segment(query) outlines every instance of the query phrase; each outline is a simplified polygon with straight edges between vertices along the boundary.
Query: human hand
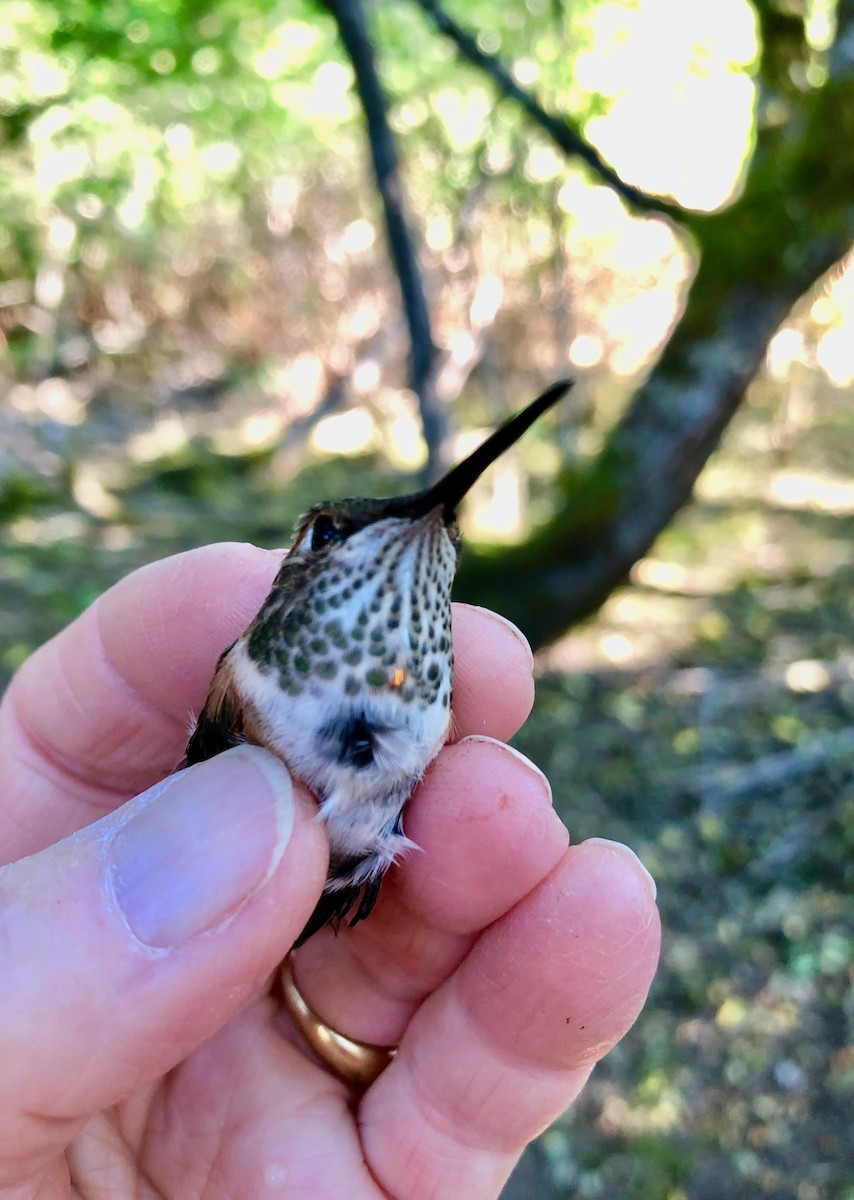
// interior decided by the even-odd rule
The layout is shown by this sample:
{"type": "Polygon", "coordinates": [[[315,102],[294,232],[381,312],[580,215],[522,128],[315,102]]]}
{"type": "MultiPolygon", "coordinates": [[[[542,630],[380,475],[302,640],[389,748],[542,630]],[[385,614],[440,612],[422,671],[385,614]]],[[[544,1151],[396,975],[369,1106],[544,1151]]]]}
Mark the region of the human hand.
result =
{"type": "Polygon", "coordinates": [[[499,618],[461,605],[455,610],[455,722],[460,740],[440,753],[407,810],[407,832],[422,848],[389,874],[372,918],[353,929],[321,931],[294,955],[299,988],[322,1018],[356,1039],[401,1045],[395,1061],[360,1098],[306,1054],[273,985],[276,969],[314,907],[326,874],[326,842],[310,798],[266,751],[244,747],[164,780],[182,753],[189,711],[199,709],[218,653],[243,630],[266,594],[280,557],[245,545],[220,545],[156,563],[126,578],[28,661],[12,682],[0,710],[0,844],[5,865],[0,870],[0,1197],[21,1200],[61,1197],[290,1197],[419,1200],[495,1198],[525,1144],[574,1099],[595,1063],[629,1027],[643,1003],[657,961],[659,932],[651,882],[625,848],[595,840],[570,848],[540,772],[496,740],[510,736],[526,717],[532,698],[530,656],[518,636],[499,618]]]}

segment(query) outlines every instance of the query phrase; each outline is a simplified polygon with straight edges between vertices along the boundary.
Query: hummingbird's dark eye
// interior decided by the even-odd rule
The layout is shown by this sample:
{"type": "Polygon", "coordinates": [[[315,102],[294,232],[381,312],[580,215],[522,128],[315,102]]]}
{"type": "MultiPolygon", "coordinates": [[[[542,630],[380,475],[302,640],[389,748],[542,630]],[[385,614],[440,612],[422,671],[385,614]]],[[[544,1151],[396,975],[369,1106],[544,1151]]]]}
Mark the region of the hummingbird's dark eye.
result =
{"type": "Polygon", "coordinates": [[[309,546],[311,550],[318,550],[332,541],[339,539],[341,535],[332,518],[325,514],[321,514],[314,520],[309,537],[309,546]]]}

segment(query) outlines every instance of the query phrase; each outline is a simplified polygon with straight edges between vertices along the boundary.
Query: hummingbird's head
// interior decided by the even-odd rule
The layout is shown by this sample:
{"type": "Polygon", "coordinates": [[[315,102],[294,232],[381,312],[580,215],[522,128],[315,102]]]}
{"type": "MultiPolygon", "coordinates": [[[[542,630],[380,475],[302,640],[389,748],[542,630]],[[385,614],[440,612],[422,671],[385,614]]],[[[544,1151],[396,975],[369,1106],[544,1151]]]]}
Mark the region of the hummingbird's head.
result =
{"type": "Polygon", "coordinates": [[[438,482],[419,492],[389,499],[357,498],[323,502],[311,508],[302,518],[297,528],[291,555],[336,557],[336,550],[369,526],[389,520],[415,524],[439,522],[457,550],[459,545],[457,511],[462,499],[487,468],[572,387],[572,381],[561,380],[551,386],[529,405],[501,426],[472,453],[443,476],[438,482]]]}
{"type": "Polygon", "coordinates": [[[350,697],[394,694],[401,702],[448,709],[452,666],[450,593],[459,558],[458,505],[482,472],[572,386],[560,381],[493,433],[478,449],[436,483],[416,493],[391,499],[355,498],[317,504],[305,514],[263,609],[247,632],[249,653],[255,662],[277,670],[283,688],[297,694],[311,688],[350,697]]]}
{"type": "Polygon", "coordinates": [[[436,522],[445,527],[455,544],[460,540],[455,520],[446,520],[436,504],[417,511],[407,503],[413,497],[399,497],[390,499],[354,498],[321,502],[307,511],[297,525],[289,557],[298,555],[305,560],[321,563],[338,557],[342,547],[371,526],[388,521],[414,524],[431,516],[435,512],[436,522]]]}

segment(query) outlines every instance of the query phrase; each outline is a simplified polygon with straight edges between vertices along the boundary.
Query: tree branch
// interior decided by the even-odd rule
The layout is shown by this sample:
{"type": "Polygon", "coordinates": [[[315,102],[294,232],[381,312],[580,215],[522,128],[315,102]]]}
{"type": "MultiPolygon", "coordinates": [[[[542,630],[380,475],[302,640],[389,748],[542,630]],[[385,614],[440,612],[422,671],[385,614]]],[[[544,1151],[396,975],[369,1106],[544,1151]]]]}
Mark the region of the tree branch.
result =
{"type": "Polygon", "coordinates": [[[446,422],[444,412],[437,399],[434,382],[436,350],[432,335],[430,317],[417,256],[407,224],[397,152],[387,116],[386,102],[376,66],[374,52],[360,0],[322,0],[336,22],[341,41],[354,69],[357,90],[365,118],[375,179],[382,202],[390,254],[398,277],[410,337],[412,385],[417,398],[428,455],[426,471],[428,478],[438,477],[445,465],[446,422]]]}
{"type": "Polygon", "coordinates": [[[677,205],[644,192],[623,180],[567,118],[550,113],[544,109],[537,99],[518,84],[509,70],[497,56],[480,49],[475,38],[458,24],[435,0],[414,0],[439,31],[453,42],[462,56],[489,76],[504,96],[520,105],[524,110],[566,156],[581,158],[601,180],[609,186],[633,208],[639,211],[665,214],[678,221],[683,219],[683,210],[677,205]]]}
{"type": "MultiPolygon", "coordinates": [[[[854,160],[837,149],[854,141],[854,0],[844,0],[837,11],[838,37],[850,50],[830,49],[830,73],[824,84],[801,91],[791,103],[787,120],[758,128],[756,147],[741,196],[727,209],[709,214],[685,214],[685,221],[697,243],[701,260],[681,317],[656,366],[594,461],[566,469],[559,483],[563,503],[551,522],[525,544],[494,556],[469,552],[460,575],[461,596],[477,594],[479,603],[498,608],[544,644],[593,612],[626,575],[689,496],[695,481],[763,361],[770,338],[800,297],[849,252],[854,236],[854,160]],[[532,585],[523,594],[514,583],[523,571],[532,585]]],[[[783,36],[789,45],[792,30],[786,23],[766,24],[766,36],[783,36]]],[[[764,61],[776,61],[782,46],[765,46],[764,61]]]]}

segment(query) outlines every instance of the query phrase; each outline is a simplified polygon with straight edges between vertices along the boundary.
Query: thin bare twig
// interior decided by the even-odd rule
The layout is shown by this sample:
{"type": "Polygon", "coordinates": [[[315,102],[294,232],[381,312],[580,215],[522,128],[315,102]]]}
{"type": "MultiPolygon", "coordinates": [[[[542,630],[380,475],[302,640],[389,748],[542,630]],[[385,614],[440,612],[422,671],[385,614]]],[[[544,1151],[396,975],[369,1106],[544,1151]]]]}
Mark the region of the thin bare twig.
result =
{"type": "Polygon", "coordinates": [[[608,185],[637,211],[661,213],[679,221],[684,215],[680,206],[649,194],[624,181],[566,117],[556,115],[545,110],[536,98],[518,84],[505,64],[495,55],[482,50],[473,36],[456,22],[435,0],[414,0],[439,31],[453,42],[462,56],[489,76],[504,96],[519,104],[566,156],[577,157],[584,161],[602,181],[608,185]]]}
{"type": "Polygon", "coordinates": [[[336,21],[341,41],[354,69],[357,90],[365,118],[374,172],[383,207],[390,253],[399,281],[411,344],[412,385],[417,397],[428,454],[426,475],[435,478],[445,465],[446,423],[443,410],[437,399],[434,380],[436,352],[421,273],[406,218],[397,152],[387,116],[387,105],[376,65],[373,46],[360,0],[324,0],[325,6],[336,21]]]}

